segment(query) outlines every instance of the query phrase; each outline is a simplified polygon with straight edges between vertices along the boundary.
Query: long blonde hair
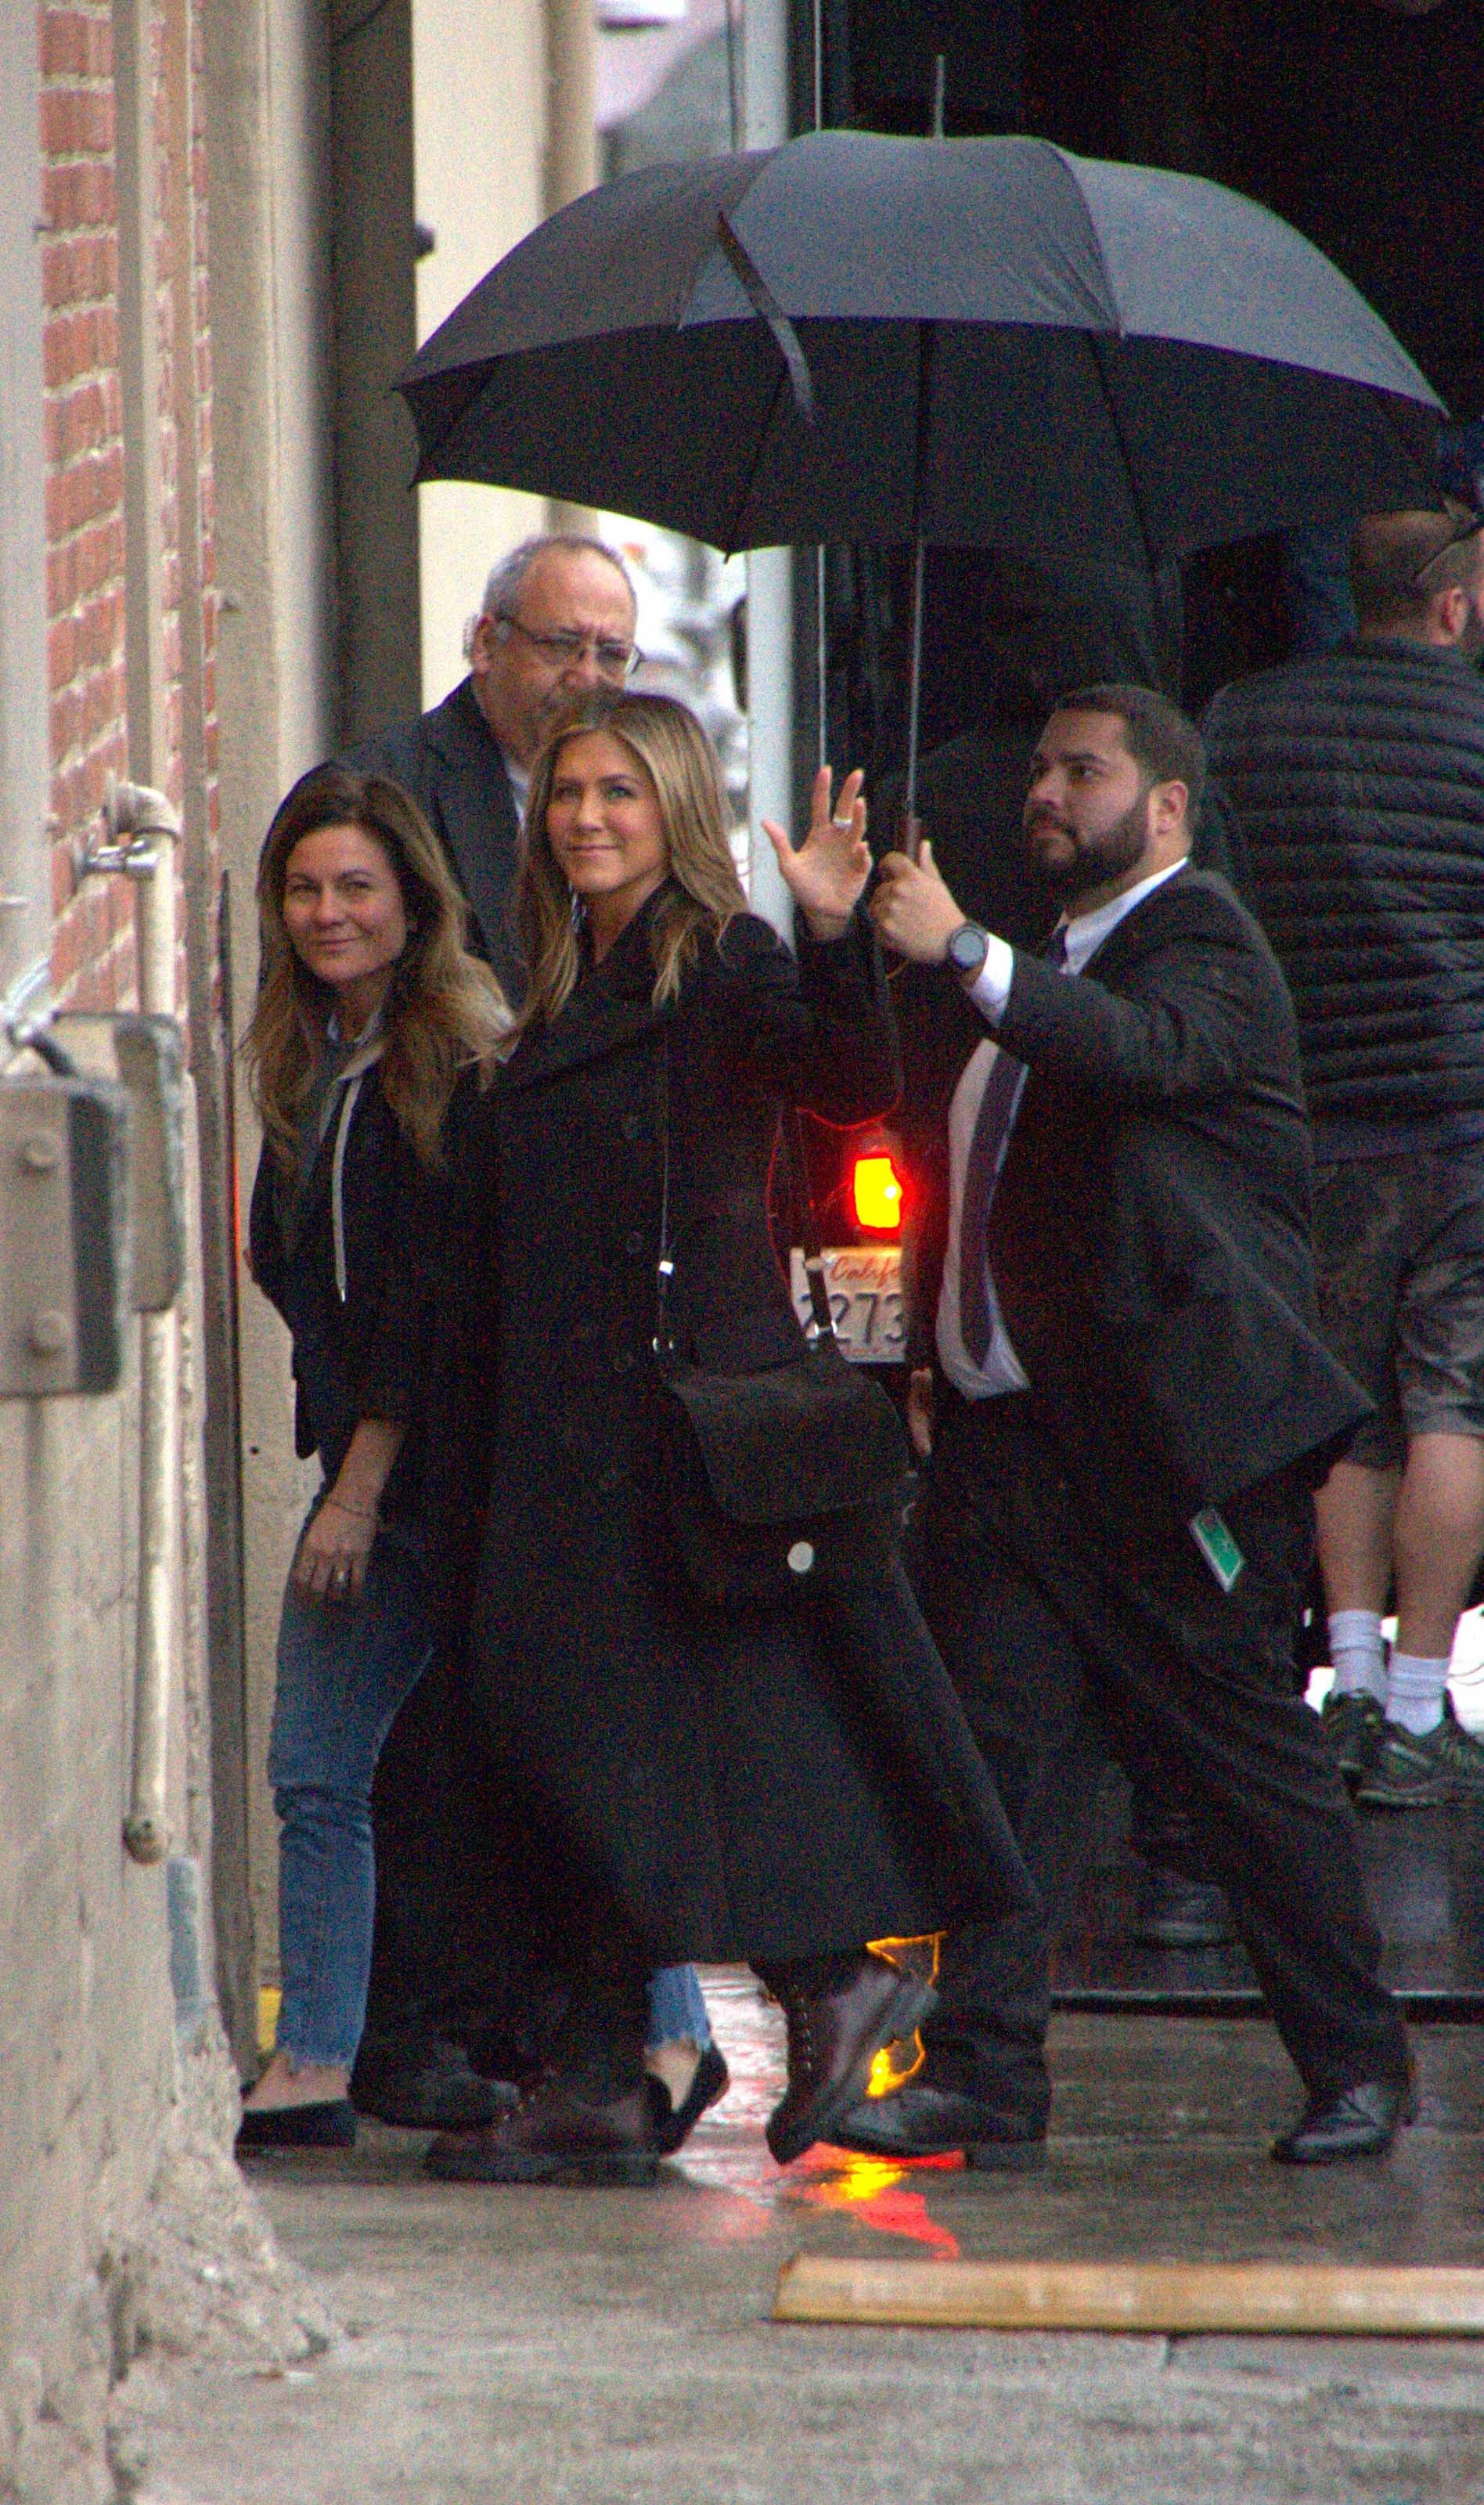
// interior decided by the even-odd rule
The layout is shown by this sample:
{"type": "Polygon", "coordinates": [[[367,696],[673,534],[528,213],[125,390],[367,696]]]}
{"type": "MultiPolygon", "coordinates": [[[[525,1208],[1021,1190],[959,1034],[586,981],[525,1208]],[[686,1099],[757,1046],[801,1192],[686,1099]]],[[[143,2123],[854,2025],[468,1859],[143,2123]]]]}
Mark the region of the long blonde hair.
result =
{"type": "Polygon", "coordinates": [[[530,979],[519,1026],[553,1023],[577,984],[582,963],[572,909],[572,891],[551,850],[546,823],[553,783],[564,746],[586,731],[607,731],[627,748],[655,789],[668,858],[668,879],[658,896],[651,926],[655,1006],[677,996],[685,967],[693,962],[705,935],[719,940],[732,918],[746,909],[746,899],[728,842],[724,803],[715,752],[700,723],[687,706],[665,695],[626,693],[590,696],[565,718],[547,742],[531,774],[515,897],[515,915],[530,979]]]}
{"type": "Polygon", "coordinates": [[[288,862],[300,840],[328,826],[353,825],[382,847],[399,881],[408,936],[393,967],[383,1006],[385,1043],[379,1067],[380,1085],[397,1123],[425,1167],[440,1162],[440,1130],[460,1070],[476,1064],[486,1077],[511,1027],[510,1008],[493,974],[464,950],[465,906],[440,846],[412,798],[391,777],[327,764],[305,774],[283,800],[267,832],[257,879],[262,947],[262,982],[256,1007],[242,1045],[252,1093],[275,1162],[291,1178],[299,1171],[300,1119],[324,1047],[335,992],[306,968],[290,939],[283,910],[288,862]]]}

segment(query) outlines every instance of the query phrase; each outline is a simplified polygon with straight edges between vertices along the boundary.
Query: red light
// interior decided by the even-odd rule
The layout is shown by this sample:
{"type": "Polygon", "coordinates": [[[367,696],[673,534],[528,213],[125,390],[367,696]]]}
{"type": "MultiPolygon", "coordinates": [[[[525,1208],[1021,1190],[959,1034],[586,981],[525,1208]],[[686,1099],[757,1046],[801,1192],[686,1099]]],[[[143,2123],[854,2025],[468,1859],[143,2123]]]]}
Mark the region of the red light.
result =
{"type": "Polygon", "coordinates": [[[897,1232],[901,1224],[902,1185],[890,1155],[881,1150],[857,1157],[853,1170],[853,1197],[855,1217],[858,1224],[876,1231],[897,1232]]]}

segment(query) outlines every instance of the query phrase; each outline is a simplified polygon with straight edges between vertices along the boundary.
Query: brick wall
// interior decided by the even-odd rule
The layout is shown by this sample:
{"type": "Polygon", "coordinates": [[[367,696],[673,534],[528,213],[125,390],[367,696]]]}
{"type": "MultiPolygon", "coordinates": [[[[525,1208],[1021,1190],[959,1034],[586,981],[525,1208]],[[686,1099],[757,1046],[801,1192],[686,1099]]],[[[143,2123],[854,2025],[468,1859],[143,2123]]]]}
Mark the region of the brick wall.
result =
{"type": "Polygon", "coordinates": [[[72,0],[40,9],[42,199],[49,229],[42,252],[46,410],[49,668],[52,760],[53,981],[58,997],[81,1006],[124,1006],[132,997],[132,908],[126,881],[76,881],[69,849],[101,805],[106,774],[128,772],[125,718],[124,448],[117,300],[118,247],[111,12],[105,0],[72,0]]]}
{"type": "Polygon", "coordinates": [[[158,363],[158,440],[153,454],[159,546],[160,754],[131,758],[127,723],[124,394],[121,377],[120,269],[112,13],[108,0],[45,0],[39,12],[43,178],[49,659],[52,759],[53,991],[63,1005],[109,1009],[133,1004],[132,897],[125,878],[77,878],[72,847],[95,826],[109,772],[158,783],[182,803],[182,752],[194,732],[204,745],[210,830],[215,825],[214,613],[210,434],[210,346],[199,0],[163,0],[152,10],[155,304],[154,345],[158,363]],[[182,653],[182,491],[197,483],[204,684],[188,688],[182,653]],[[172,110],[172,80],[188,99],[184,123],[172,110]],[[183,459],[182,426],[194,427],[194,459],[183,459]],[[177,309],[185,305],[189,328],[177,336],[177,309]]]}

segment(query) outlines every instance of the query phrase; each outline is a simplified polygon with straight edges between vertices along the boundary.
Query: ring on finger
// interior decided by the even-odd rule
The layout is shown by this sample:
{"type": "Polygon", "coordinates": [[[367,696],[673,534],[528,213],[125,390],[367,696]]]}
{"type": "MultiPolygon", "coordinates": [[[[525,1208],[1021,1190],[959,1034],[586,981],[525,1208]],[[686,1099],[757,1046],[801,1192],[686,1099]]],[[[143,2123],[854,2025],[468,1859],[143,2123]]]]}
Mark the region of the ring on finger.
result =
{"type": "Polygon", "coordinates": [[[842,819],[835,817],[831,817],[830,824],[838,831],[849,831],[853,826],[853,818],[842,819]]]}

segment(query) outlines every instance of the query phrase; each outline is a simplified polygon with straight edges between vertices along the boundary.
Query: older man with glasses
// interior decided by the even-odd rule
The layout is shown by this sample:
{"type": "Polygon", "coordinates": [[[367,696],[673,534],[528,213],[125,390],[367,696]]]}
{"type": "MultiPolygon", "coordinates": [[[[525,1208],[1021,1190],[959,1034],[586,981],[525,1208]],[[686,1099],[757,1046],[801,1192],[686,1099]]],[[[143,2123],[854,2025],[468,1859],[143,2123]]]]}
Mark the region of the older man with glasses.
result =
{"type": "Polygon", "coordinates": [[[414,795],[442,841],[471,911],[471,944],[491,963],[512,995],[518,994],[522,977],[507,911],[529,771],[552,721],[573,701],[604,685],[621,687],[635,664],[636,597],[619,554],[595,539],[566,534],[529,539],[496,564],[465,636],[470,674],[441,703],[414,723],[389,730],[357,754],[354,762],[389,772],[414,795]]]}
{"type": "Polygon", "coordinates": [[[1364,1804],[1394,1809],[1484,1802],[1484,1747],[1455,1721],[1445,1685],[1456,1629],[1484,1553],[1484,513],[1452,499],[1437,508],[1370,516],[1356,531],[1350,570],[1360,631],[1331,653],[1266,671],[1220,693],[1208,718],[1209,755],[1250,856],[1253,900],[1293,992],[1316,1151],[1315,1229],[1323,1325],[1331,1349],[1377,1403],[1316,1499],[1334,1686],[1324,1715],[1342,1769],[1364,1804]],[[1381,1621],[1394,1591],[1398,1628],[1388,1653],[1381,1621]]]}

